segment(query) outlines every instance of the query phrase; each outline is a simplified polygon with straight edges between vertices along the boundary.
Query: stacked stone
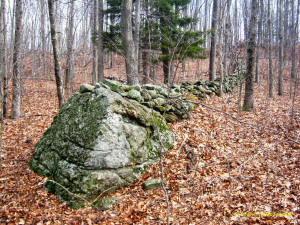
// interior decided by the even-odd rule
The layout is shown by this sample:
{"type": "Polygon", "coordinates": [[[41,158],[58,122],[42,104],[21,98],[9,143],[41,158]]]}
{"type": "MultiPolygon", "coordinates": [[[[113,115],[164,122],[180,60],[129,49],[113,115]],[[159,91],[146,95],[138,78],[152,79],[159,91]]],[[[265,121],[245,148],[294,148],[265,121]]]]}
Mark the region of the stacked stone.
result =
{"type": "Polygon", "coordinates": [[[181,86],[176,85],[170,88],[149,84],[141,86],[137,85],[135,86],[131,86],[123,85],[117,82],[109,80],[105,80],[102,84],[96,84],[103,87],[109,88],[113,91],[118,93],[124,97],[137,101],[141,104],[146,106],[156,111],[160,112],[168,122],[172,122],[176,121],[180,119],[187,119],[190,111],[193,109],[193,105],[185,100],[185,96],[180,87],[181,86]]]}
{"type": "MultiPolygon", "coordinates": [[[[163,115],[167,122],[174,122],[181,119],[186,119],[189,117],[189,113],[193,110],[193,104],[187,101],[186,100],[186,96],[193,95],[200,99],[205,98],[213,94],[219,95],[220,91],[220,80],[216,79],[215,81],[207,81],[201,80],[194,83],[189,81],[185,82],[181,85],[172,85],[171,89],[166,86],[160,86],[151,84],[147,84],[142,86],[137,85],[133,86],[124,85],[118,82],[109,80],[105,80],[101,83],[94,86],[86,84],[81,86],[81,92],[95,90],[97,93],[97,88],[102,87],[107,88],[119,94],[124,97],[138,102],[158,112],[163,115]]],[[[223,80],[223,89],[224,93],[231,92],[234,87],[238,84],[239,77],[237,73],[233,74],[234,75],[226,76],[223,80]]]]}
{"type": "MultiPolygon", "coordinates": [[[[75,209],[85,206],[87,202],[97,199],[99,195],[103,195],[132,183],[145,171],[146,166],[158,160],[161,155],[175,144],[174,135],[167,126],[166,121],[172,122],[181,119],[187,118],[194,106],[185,99],[194,95],[199,98],[203,98],[219,91],[219,81],[199,81],[195,83],[188,82],[170,87],[147,84],[142,86],[127,86],[114,81],[106,80],[97,85],[81,84],[79,92],[74,94],[62,107],[49,128],[35,147],[34,153],[29,163],[29,168],[39,175],[50,179],[44,184],[48,191],[54,194],[69,206],[75,209]]],[[[224,78],[224,92],[230,92],[238,83],[239,73],[224,78]]],[[[115,201],[111,199],[103,199],[95,202],[95,206],[101,204],[103,209],[107,209],[115,201]]],[[[148,180],[144,186],[146,190],[160,185],[160,180],[148,180]]]]}

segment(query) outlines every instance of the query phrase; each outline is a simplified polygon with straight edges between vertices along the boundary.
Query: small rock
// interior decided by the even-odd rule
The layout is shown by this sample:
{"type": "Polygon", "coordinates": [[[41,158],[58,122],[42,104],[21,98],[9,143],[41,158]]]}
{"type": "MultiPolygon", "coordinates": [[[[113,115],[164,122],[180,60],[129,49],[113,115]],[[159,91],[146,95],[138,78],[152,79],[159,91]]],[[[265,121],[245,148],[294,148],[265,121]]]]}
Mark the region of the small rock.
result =
{"type": "Polygon", "coordinates": [[[81,84],[80,87],[80,93],[91,92],[93,91],[95,87],[93,85],[87,84],[81,84]]]}
{"type": "Polygon", "coordinates": [[[97,201],[93,203],[92,207],[95,209],[102,209],[100,210],[105,211],[109,209],[114,205],[116,201],[115,198],[109,197],[108,198],[104,198],[101,200],[97,200],[97,201]]]}
{"type": "Polygon", "coordinates": [[[146,84],[141,87],[148,90],[155,90],[158,86],[151,84],[146,84]]]}
{"type": "Polygon", "coordinates": [[[138,101],[139,102],[143,101],[143,99],[140,92],[134,89],[133,89],[129,91],[128,94],[128,98],[130,98],[138,101]]]}
{"type": "Polygon", "coordinates": [[[118,82],[110,80],[104,80],[103,83],[109,87],[110,87],[111,90],[118,93],[122,92],[123,90],[122,84],[121,84],[118,82]]]}
{"type": "Polygon", "coordinates": [[[152,99],[154,99],[158,97],[158,93],[154,90],[149,90],[148,92],[150,95],[152,99]]]}
{"type": "Polygon", "coordinates": [[[165,97],[168,97],[168,91],[167,90],[163,88],[159,88],[158,91],[159,94],[165,97]]]}
{"type": "Polygon", "coordinates": [[[164,114],[164,118],[165,118],[167,122],[171,123],[177,121],[178,119],[176,115],[172,114],[166,114],[168,113],[164,114]]]}
{"type": "Polygon", "coordinates": [[[146,180],[143,184],[143,188],[146,190],[150,190],[157,187],[161,186],[161,179],[157,178],[159,179],[157,179],[150,178],[146,180]]]}
{"type": "Polygon", "coordinates": [[[132,87],[134,89],[138,91],[141,91],[141,86],[140,85],[136,85],[132,87]]]}
{"type": "Polygon", "coordinates": [[[155,104],[160,106],[165,104],[168,102],[163,98],[159,97],[159,98],[154,99],[154,102],[155,104]]]}

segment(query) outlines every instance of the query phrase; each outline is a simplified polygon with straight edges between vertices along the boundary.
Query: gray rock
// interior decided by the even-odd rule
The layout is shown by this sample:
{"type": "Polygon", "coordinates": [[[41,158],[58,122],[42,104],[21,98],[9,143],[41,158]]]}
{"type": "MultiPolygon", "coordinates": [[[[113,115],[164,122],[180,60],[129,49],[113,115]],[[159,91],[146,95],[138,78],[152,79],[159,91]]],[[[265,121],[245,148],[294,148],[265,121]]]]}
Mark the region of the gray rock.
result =
{"type": "Polygon", "coordinates": [[[163,117],[158,113],[142,105],[136,101],[126,99],[117,93],[105,88],[99,87],[99,96],[92,92],[86,92],[74,95],[63,105],[53,122],[36,146],[32,157],[29,163],[29,168],[39,175],[47,177],[55,182],[47,181],[45,186],[48,191],[53,193],[71,207],[76,209],[84,206],[86,202],[76,196],[92,201],[102,192],[108,193],[134,182],[143,173],[145,166],[154,162],[162,154],[161,149],[166,150],[171,148],[174,143],[174,136],[169,130],[163,117]],[[161,147],[157,132],[158,125],[164,148],[161,147]]]}
{"type": "Polygon", "coordinates": [[[161,179],[157,178],[159,179],[157,179],[150,178],[146,180],[143,184],[143,188],[146,190],[150,190],[157,187],[161,186],[162,182],[161,183],[161,179]]]}
{"type": "Polygon", "coordinates": [[[104,212],[105,211],[109,209],[115,204],[116,200],[113,198],[105,198],[101,200],[101,208],[104,212]]]}
{"type": "Polygon", "coordinates": [[[159,94],[165,97],[168,97],[168,90],[163,88],[158,88],[160,89],[157,89],[159,94]]]}
{"type": "Polygon", "coordinates": [[[152,99],[154,99],[158,97],[158,92],[157,94],[156,90],[149,90],[148,92],[150,95],[152,99]]]}
{"type": "Polygon", "coordinates": [[[143,89],[141,90],[141,94],[145,101],[151,101],[151,99],[152,99],[150,94],[149,94],[147,90],[143,89]]]}
{"type": "Polygon", "coordinates": [[[123,87],[121,83],[111,80],[104,80],[103,83],[104,84],[108,86],[113,91],[119,93],[123,91],[123,87]]]}
{"type": "Polygon", "coordinates": [[[81,84],[80,87],[80,93],[91,92],[93,91],[95,87],[93,85],[87,84],[81,84]]]}
{"type": "Polygon", "coordinates": [[[167,103],[167,100],[164,98],[159,97],[159,98],[154,99],[154,103],[159,106],[163,105],[167,103]]]}
{"type": "Polygon", "coordinates": [[[159,88],[161,87],[156,85],[150,84],[146,84],[141,87],[148,90],[154,90],[158,88],[159,88]]]}
{"type": "Polygon", "coordinates": [[[140,92],[134,89],[133,89],[129,91],[128,94],[128,98],[130,98],[139,101],[137,102],[142,102],[143,100],[143,99],[140,92]]]}

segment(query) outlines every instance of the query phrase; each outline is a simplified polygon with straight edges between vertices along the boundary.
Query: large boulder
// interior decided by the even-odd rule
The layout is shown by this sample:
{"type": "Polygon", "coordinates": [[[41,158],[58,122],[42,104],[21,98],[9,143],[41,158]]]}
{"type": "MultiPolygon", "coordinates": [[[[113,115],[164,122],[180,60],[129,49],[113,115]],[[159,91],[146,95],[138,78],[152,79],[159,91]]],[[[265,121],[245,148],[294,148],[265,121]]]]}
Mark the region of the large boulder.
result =
{"type": "MultiPolygon", "coordinates": [[[[73,95],[63,106],[54,119],[52,124],[35,147],[34,153],[29,163],[29,168],[41,176],[49,177],[44,187],[74,209],[82,207],[88,202],[92,201],[99,196],[132,183],[144,172],[145,166],[156,161],[162,152],[171,148],[174,142],[174,137],[168,128],[165,119],[157,112],[141,104],[137,101],[123,97],[116,92],[111,90],[107,84],[101,84],[93,88],[89,86],[82,86],[80,92],[73,95]]],[[[121,90],[119,86],[115,85],[114,88],[121,90]]]]}

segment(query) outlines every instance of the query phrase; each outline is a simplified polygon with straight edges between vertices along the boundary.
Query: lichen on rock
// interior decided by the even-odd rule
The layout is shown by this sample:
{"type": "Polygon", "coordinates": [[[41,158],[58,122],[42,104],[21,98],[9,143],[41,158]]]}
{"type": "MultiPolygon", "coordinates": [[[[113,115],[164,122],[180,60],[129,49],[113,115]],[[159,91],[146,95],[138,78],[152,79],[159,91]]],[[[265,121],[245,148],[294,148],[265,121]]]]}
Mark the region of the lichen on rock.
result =
{"type": "Polygon", "coordinates": [[[45,186],[49,191],[55,194],[72,208],[81,208],[87,203],[80,198],[90,201],[109,189],[111,191],[134,182],[144,170],[145,165],[153,162],[163,152],[159,140],[156,126],[164,127],[158,131],[162,138],[163,146],[168,149],[173,146],[174,136],[168,128],[164,119],[160,114],[135,101],[124,98],[119,94],[107,88],[99,87],[86,92],[74,94],[63,106],[60,111],[55,117],[53,123],[36,146],[32,157],[29,163],[29,167],[40,176],[45,176],[56,182],[48,181],[45,186]]]}
{"type": "MultiPolygon", "coordinates": [[[[193,104],[185,100],[188,95],[204,98],[214,93],[218,95],[220,87],[220,81],[199,81],[195,83],[185,82],[180,86],[174,84],[171,88],[149,84],[141,86],[127,86],[114,81],[106,80],[95,85],[84,84],[80,86],[80,91],[74,94],[62,107],[51,125],[37,144],[29,164],[29,168],[39,175],[48,177],[45,187],[49,192],[53,193],[71,207],[76,209],[84,206],[101,196],[134,182],[146,170],[146,166],[158,160],[159,156],[172,147],[174,143],[174,135],[169,129],[166,123],[188,118],[190,113],[193,109],[193,104]]],[[[223,84],[224,92],[229,92],[237,85],[240,78],[238,73],[231,76],[224,77],[223,84]]]]}

